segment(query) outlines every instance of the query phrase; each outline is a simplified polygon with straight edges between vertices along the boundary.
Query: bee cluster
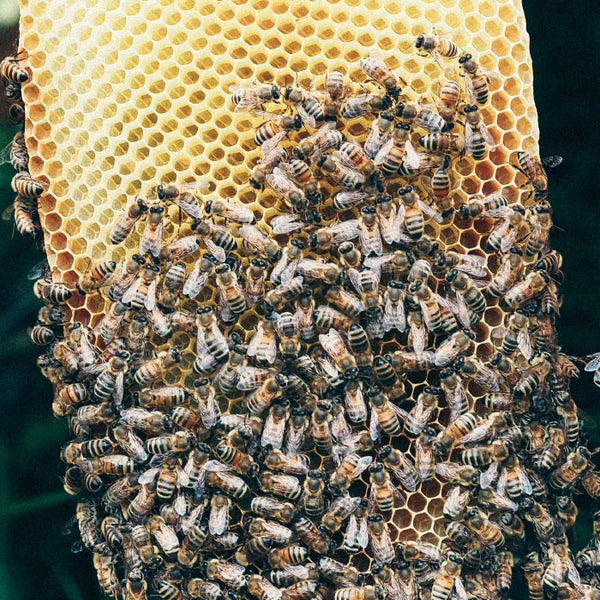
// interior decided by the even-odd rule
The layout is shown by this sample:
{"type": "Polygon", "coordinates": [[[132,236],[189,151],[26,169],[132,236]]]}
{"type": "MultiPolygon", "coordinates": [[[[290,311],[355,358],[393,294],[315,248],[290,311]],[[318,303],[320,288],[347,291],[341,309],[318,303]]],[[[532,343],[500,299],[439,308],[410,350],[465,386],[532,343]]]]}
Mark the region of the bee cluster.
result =
{"type": "MultiPolygon", "coordinates": [[[[12,141],[0,154],[0,164],[10,162],[17,173],[12,180],[12,189],[17,195],[14,201],[3,213],[3,218],[9,219],[13,211],[15,226],[19,233],[36,239],[41,231],[38,212],[37,199],[47,188],[44,182],[31,176],[29,172],[29,155],[27,150],[23,128],[21,126],[12,141]]],[[[0,74],[5,87],[5,94],[11,103],[8,110],[9,117],[15,124],[23,125],[25,117],[25,111],[21,94],[21,85],[28,81],[29,75],[22,61],[18,57],[8,56],[0,64],[0,74]]]]}
{"type": "Polygon", "coordinates": [[[554,325],[560,307],[561,256],[549,247],[551,212],[542,162],[522,151],[515,166],[527,177],[526,187],[474,197],[455,207],[452,172],[464,154],[478,162],[494,144],[479,108],[489,102],[491,75],[445,37],[418,35],[415,49],[441,64],[458,57],[461,75],[442,84],[435,104],[410,101],[411,89],[374,53],[360,62],[365,76],[360,92],[340,71],[330,71],[321,90],[256,84],[231,90],[236,109],[265,119],[254,134],[262,156],[248,177],[255,190],[271,189],[278,196],[280,215],[258,224],[253,211],[234,199],[199,198],[203,186],[162,183],[147,198],[137,197],[113,225],[109,242],[118,246],[138,236],[136,252],[122,260],[91,264],[75,286],[54,282],[47,271],[35,282],[34,293],[46,303],[30,336],[46,349],[38,364],[55,386],[54,415],[67,419],[73,439],[61,449],[67,493],[81,496],[75,515],[81,539],[74,548],[91,550],[99,581],[106,595],[141,600],[155,593],[166,600],[256,597],[260,600],[379,600],[507,597],[513,584],[513,566],[519,559],[531,598],[598,598],[595,545],[572,560],[566,535],[578,512],[572,496],[581,490],[600,498],[600,477],[583,439],[568,383],[578,370],[558,347],[554,325]],[[65,305],[76,295],[96,295],[109,306],[94,328],[71,321],[65,305]],[[487,238],[470,254],[447,231],[475,222],[487,238]],[[285,103],[280,114],[263,110],[265,105],[285,103]],[[490,326],[497,346],[483,342],[490,326]]]}

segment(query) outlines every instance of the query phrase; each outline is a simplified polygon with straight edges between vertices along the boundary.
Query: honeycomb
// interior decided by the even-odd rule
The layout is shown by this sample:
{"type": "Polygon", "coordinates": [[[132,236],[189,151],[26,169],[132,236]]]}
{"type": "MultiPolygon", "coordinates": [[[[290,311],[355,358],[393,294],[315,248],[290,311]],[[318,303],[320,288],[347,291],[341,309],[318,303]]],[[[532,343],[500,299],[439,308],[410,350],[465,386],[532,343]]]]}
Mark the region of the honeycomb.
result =
{"type": "MultiPolygon", "coordinates": [[[[101,443],[119,449],[118,424],[109,418],[91,422],[91,442],[72,425],[81,408],[98,409],[101,404],[84,404],[77,392],[105,400],[99,381],[119,363],[114,354],[103,371],[92,372],[99,355],[117,334],[102,340],[101,329],[114,305],[107,288],[84,295],[78,287],[98,261],[114,261],[120,266],[140,250],[153,213],[145,214],[122,243],[112,244],[117,219],[142,197],[152,207],[159,206],[160,186],[194,184],[194,196],[203,210],[220,199],[250,209],[259,225],[282,249],[296,234],[281,233],[274,219],[291,211],[274,188],[255,189],[249,179],[262,154],[253,137],[269,117],[236,108],[231,98],[237,86],[299,87],[309,93],[323,91],[333,72],[342,72],[345,97],[382,90],[360,63],[375,53],[400,81],[402,102],[435,107],[443,84],[454,79],[463,89],[470,78],[459,62],[416,50],[415,39],[420,34],[443,36],[474,57],[481,68],[496,73],[488,99],[478,111],[494,141],[481,158],[450,151],[452,190],[443,201],[430,193],[433,167],[394,180],[386,191],[399,196],[408,184],[441,214],[440,219],[426,219],[423,238],[408,244],[415,256],[433,264],[436,250],[480,257],[486,286],[505,262],[512,244],[522,249],[527,277],[536,280],[538,252],[525,252],[541,224],[545,195],[520,153],[538,156],[538,133],[527,35],[522,8],[509,1],[305,1],[301,2],[253,1],[130,3],[88,1],[61,5],[35,1],[22,6],[20,49],[31,76],[20,88],[26,112],[24,128],[31,175],[46,185],[36,204],[52,280],[66,285],[70,296],[63,303],[64,341],[52,345],[54,358],[67,368],[67,355],[77,344],[72,324],[88,326],[97,333],[90,362],[79,374],[53,375],[51,358],[40,363],[57,387],[56,414],[70,418],[75,441],[62,449],[63,460],[109,489],[101,501],[82,499],[77,509],[83,543],[94,552],[94,563],[105,593],[134,598],[132,573],[146,570],[150,585],[163,598],[175,599],[181,585],[189,597],[206,597],[190,588],[197,578],[216,579],[238,593],[244,587],[210,576],[198,566],[181,570],[158,527],[153,554],[161,555],[159,568],[116,564],[117,551],[103,525],[113,512],[116,525],[129,516],[130,497],[141,485],[126,473],[136,469],[151,487],[152,461],[143,467],[100,467],[69,455],[93,441],[92,456],[104,454],[101,443]],[[505,248],[498,219],[486,210],[482,218],[467,218],[460,208],[500,192],[529,215],[505,248]],[[105,543],[96,542],[96,520],[101,521],[105,543]],[[131,487],[118,497],[117,484],[131,487]]],[[[407,563],[424,598],[433,582],[433,598],[452,569],[452,556],[463,554],[464,584],[472,597],[502,595],[511,587],[500,580],[505,550],[489,555],[482,548],[495,542],[481,534],[468,550],[448,534],[447,497],[456,482],[473,491],[478,484],[461,481],[462,467],[445,475],[441,470],[415,489],[399,486],[406,500],[396,500],[386,526],[397,555],[383,559],[371,550],[354,554],[339,549],[343,535],[334,531],[335,558],[369,575],[378,564],[392,564],[399,573],[407,563]],[[435,548],[434,558],[409,556],[415,546],[422,555],[435,548]]],[[[533,395],[523,382],[529,376],[551,369],[542,351],[553,348],[552,366],[559,360],[553,337],[553,319],[539,307],[529,315],[536,353],[520,350],[497,386],[464,374],[467,413],[487,419],[493,408],[483,406],[490,391],[499,391],[521,425],[523,409],[515,398],[533,395]]],[[[182,361],[157,373],[166,386],[183,386],[191,397],[205,371],[197,362],[212,351],[197,345],[196,322],[171,336],[145,331],[136,369],[178,349],[182,361]]],[[[480,316],[471,315],[469,349],[451,355],[456,375],[462,374],[459,354],[472,355],[476,365],[486,365],[499,350],[509,356],[507,334],[518,299],[510,305],[488,296],[480,316]]],[[[403,354],[412,343],[405,333],[379,335],[368,333],[374,356],[388,355],[402,378],[403,393],[394,398],[410,414],[428,385],[444,387],[439,365],[402,369],[403,354]]],[[[307,243],[306,256],[340,261],[340,254],[309,250],[309,233],[363,217],[357,206],[338,211],[331,202],[337,186],[323,179],[319,223],[305,223],[299,236],[307,243]]],[[[271,314],[260,303],[232,319],[219,309],[219,324],[234,351],[234,344],[252,344],[258,326],[271,314]]],[[[179,202],[164,205],[164,230],[154,257],[165,275],[157,249],[196,234],[196,224],[179,202]]],[[[578,479],[576,452],[580,434],[568,431],[559,451],[564,465],[551,474],[557,491],[578,479]]],[[[134,368],[126,380],[125,407],[144,406],[142,387],[160,385],[134,368]]],[[[199,307],[217,307],[220,286],[212,282],[195,298],[178,300],[177,306],[192,316],[199,307]]],[[[415,461],[418,444],[405,425],[403,434],[380,432],[381,441],[415,461]]],[[[551,530],[560,538],[563,517],[544,491],[532,490],[525,499],[538,502],[543,515],[553,511],[551,530]]],[[[224,220],[240,247],[231,254],[247,273],[253,253],[242,244],[244,224],[224,220]]],[[[337,127],[348,136],[364,142],[376,117],[366,115],[337,127]]],[[[331,476],[338,467],[316,441],[309,465],[331,476]]],[[[440,400],[439,410],[425,420],[439,438],[450,424],[450,408],[440,400]]],[[[216,397],[222,415],[244,413],[244,399],[223,393],[216,397]]],[[[440,294],[453,296],[454,284],[444,270],[432,274],[429,284],[440,294]]],[[[248,507],[234,501],[232,530],[246,536],[248,507]]],[[[520,538],[499,525],[502,510],[491,508],[490,535],[502,530],[518,553],[520,538]]],[[[539,545],[545,573],[561,549],[560,541],[539,545]]],[[[368,470],[348,486],[352,497],[368,496],[368,470]]],[[[280,141],[289,152],[313,132],[304,127],[280,141]]],[[[202,415],[204,426],[193,427],[198,442],[218,442],[202,415]]],[[[293,114],[289,101],[264,102],[266,112],[293,114]]],[[[546,410],[546,422],[560,414],[569,422],[568,401],[546,410]]],[[[125,320],[118,333],[133,338],[138,321],[132,313],[125,320]]],[[[425,345],[436,353],[447,338],[437,332],[425,345]]],[[[469,126],[463,100],[454,131],[469,126]]],[[[188,277],[199,255],[192,252],[183,260],[188,277]]],[[[530,557],[523,568],[528,582],[538,560],[530,557]]],[[[532,517],[522,508],[538,537],[541,518],[532,517]]],[[[452,449],[446,460],[456,466],[462,451],[452,449]]],[[[202,499],[180,494],[192,507],[202,506],[202,499]]],[[[308,284],[315,295],[324,294],[317,278],[308,284]]],[[[510,429],[510,418],[499,432],[522,439],[510,429]]],[[[382,456],[382,449],[359,448],[368,455],[382,456]]],[[[548,586],[555,590],[569,581],[560,577],[548,586]]],[[[153,431],[146,430],[141,442],[152,445],[153,431]]],[[[495,505],[474,499],[469,509],[495,505]]],[[[246,575],[249,593],[262,597],[251,589],[252,566],[246,575]]],[[[569,390],[563,372],[555,386],[569,390]]],[[[158,518],[156,514],[143,523],[150,530],[158,518]]],[[[544,435],[537,454],[545,451],[549,444],[544,435]]],[[[368,580],[369,585],[385,581],[380,574],[368,580]]],[[[198,405],[183,402],[198,418],[198,405]]],[[[254,358],[256,367],[274,362],[254,358]]],[[[325,410],[340,414],[333,401],[325,410]]],[[[411,134],[416,147],[423,132],[411,134]]],[[[352,424],[352,434],[368,429],[352,424]]],[[[265,598],[281,597],[270,589],[265,598]]],[[[159,512],[167,520],[167,503],[159,512]]]]}

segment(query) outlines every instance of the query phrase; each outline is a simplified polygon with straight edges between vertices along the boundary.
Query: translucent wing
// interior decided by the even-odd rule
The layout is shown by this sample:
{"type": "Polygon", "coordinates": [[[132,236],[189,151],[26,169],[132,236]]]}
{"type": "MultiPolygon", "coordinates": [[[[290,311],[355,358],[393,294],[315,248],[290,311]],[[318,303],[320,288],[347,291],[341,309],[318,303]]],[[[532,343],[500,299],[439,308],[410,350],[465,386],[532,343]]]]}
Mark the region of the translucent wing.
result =
{"type": "Polygon", "coordinates": [[[286,215],[275,216],[271,221],[271,225],[274,234],[285,234],[305,227],[305,224],[297,220],[296,215],[286,215]]]}
{"type": "Polygon", "coordinates": [[[225,262],[226,258],[226,251],[220,246],[219,246],[210,239],[204,236],[203,241],[206,247],[213,256],[220,262],[225,262]]]}

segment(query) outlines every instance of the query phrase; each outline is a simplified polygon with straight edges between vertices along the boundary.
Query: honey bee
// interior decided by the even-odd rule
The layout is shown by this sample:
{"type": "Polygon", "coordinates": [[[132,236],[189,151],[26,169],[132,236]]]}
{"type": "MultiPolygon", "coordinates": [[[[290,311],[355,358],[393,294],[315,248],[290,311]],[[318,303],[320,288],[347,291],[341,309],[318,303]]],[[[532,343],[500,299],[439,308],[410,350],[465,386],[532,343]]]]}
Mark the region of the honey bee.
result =
{"type": "Polygon", "coordinates": [[[424,371],[436,367],[433,361],[434,353],[429,351],[417,352],[411,352],[397,351],[392,354],[391,361],[393,368],[401,372],[404,371],[424,371]]]}
{"type": "Polygon", "coordinates": [[[71,298],[72,293],[64,283],[53,283],[49,275],[48,275],[36,280],[33,288],[35,296],[53,305],[58,305],[66,302],[71,298]]]}
{"type": "Polygon", "coordinates": [[[236,106],[236,110],[249,110],[254,109],[266,102],[275,101],[279,100],[281,94],[279,88],[274,85],[264,84],[262,85],[254,84],[249,86],[240,86],[234,85],[230,87],[230,93],[232,93],[232,100],[236,106]]]}
{"type": "Polygon", "coordinates": [[[551,488],[557,492],[572,488],[575,482],[580,479],[586,469],[588,468],[590,455],[589,451],[585,447],[581,446],[575,451],[568,454],[566,461],[558,467],[550,476],[548,481],[551,488]]]}
{"type": "Polygon", "coordinates": [[[475,105],[469,105],[463,109],[466,117],[465,132],[465,149],[467,154],[477,160],[481,159],[485,155],[486,147],[494,148],[495,144],[494,140],[490,133],[485,126],[480,113],[475,105]]]}
{"type": "Polygon", "coordinates": [[[415,469],[421,481],[425,482],[433,479],[435,460],[433,450],[433,443],[435,439],[435,430],[426,427],[422,431],[420,435],[415,442],[415,469]]]}
{"type": "Polygon", "coordinates": [[[521,279],[524,269],[524,265],[522,253],[518,248],[511,248],[508,254],[505,255],[500,266],[494,275],[487,288],[487,293],[493,297],[501,297],[521,279]]]}
{"type": "Polygon", "coordinates": [[[288,159],[288,155],[286,150],[278,146],[271,149],[267,146],[267,150],[265,153],[265,149],[263,146],[263,154],[258,162],[251,172],[249,178],[249,183],[256,189],[263,189],[268,174],[272,173],[274,168],[288,159]]]}
{"type": "Polygon", "coordinates": [[[462,67],[465,78],[465,85],[467,94],[472,103],[483,104],[487,102],[489,95],[489,82],[498,80],[498,74],[494,72],[484,68],[475,61],[471,54],[466,53],[459,58],[459,63],[462,67]]]}
{"type": "Polygon", "coordinates": [[[248,593],[260,600],[281,600],[282,594],[281,590],[259,575],[250,575],[247,582],[248,593]]]}
{"type": "Polygon", "coordinates": [[[218,559],[210,559],[205,563],[205,567],[206,578],[210,580],[216,580],[235,590],[240,590],[246,586],[246,580],[243,575],[246,568],[239,564],[233,563],[218,559]]]}
{"type": "Polygon", "coordinates": [[[297,269],[300,274],[307,279],[311,280],[318,279],[323,280],[329,284],[334,284],[338,283],[341,277],[341,271],[338,265],[332,262],[326,262],[313,259],[304,258],[299,264],[297,269]]]}
{"type": "Polygon", "coordinates": [[[411,185],[398,189],[398,193],[404,209],[404,223],[408,236],[414,240],[421,238],[424,232],[424,215],[434,219],[437,223],[442,223],[444,218],[434,209],[422,201],[411,185]]]}
{"type": "Polygon", "coordinates": [[[324,349],[334,362],[336,366],[346,379],[355,379],[358,374],[358,370],[354,356],[350,354],[338,332],[332,328],[328,333],[319,335],[319,341],[324,349]]]}
{"type": "Polygon", "coordinates": [[[197,219],[201,217],[201,211],[194,193],[201,189],[208,189],[210,185],[206,182],[189,182],[191,183],[175,184],[160,183],[156,189],[156,193],[159,200],[163,201],[172,202],[191,217],[197,219]]]}
{"type": "Polygon", "coordinates": [[[394,507],[395,502],[404,501],[404,497],[398,489],[392,485],[389,474],[381,463],[376,463],[369,466],[371,488],[369,498],[372,503],[376,505],[380,512],[385,513],[389,513],[394,507]]]}
{"type": "Polygon", "coordinates": [[[299,142],[294,149],[294,153],[297,158],[301,160],[311,159],[315,153],[320,157],[320,154],[331,148],[339,148],[345,137],[343,133],[335,129],[335,122],[331,121],[321,126],[315,133],[299,142]]]}
{"type": "Polygon", "coordinates": [[[532,226],[532,230],[527,242],[526,249],[527,256],[532,256],[538,253],[546,252],[548,248],[550,230],[552,226],[552,220],[551,216],[552,212],[550,205],[546,202],[541,202],[531,209],[532,215],[530,223],[532,226]]]}
{"type": "Polygon", "coordinates": [[[450,80],[443,84],[439,91],[439,101],[437,104],[438,113],[446,122],[446,126],[444,127],[444,131],[449,130],[453,128],[458,105],[460,100],[461,92],[459,84],[456,81],[450,80]]]}
{"type": "Polygon", "coordinates": [[[392,563],[395,559],[395,551],[388,531],[387,524],[383,519],[382,515],[372,515],[367,518],[369,541],[371,550],[376,561],[384,565],[392,563]]]}
{"type": "Polygon", "coordinates": [[[279,260],[281,251],[277,242],[266,235],[263,231],[252,225],[244,224],[240,229],[240,234],[253,250],[257,251],[262,256],[269,261],[274,261],[279,260]]]}
{"type": "Polygon", "coordinates": [[[317,161],[317,165],[334,185],[338,185],[349,190],[359,190],[365,182],[365,176],[355,168],[355,163],[345,154],[339,151],[335,151],[331,154],[325,154],[317,161]]]}
{"type": "Polygon", "coordinates": [[[393,135],[394,131],[394,116],[391,112],[383,111],[380,115],[373,123],[363,147],[366,154],[369,159],[374,160],[385,145],[393,135]]]}
{"type": "Polygon", "coordinates": [[[421,52],[428,54],[441,65],[440,57],[449,58],[453,58],[457,55],[459,50],[456,44],[451,40],[445,37],[436,35],[419,34],[416,38],[415,43],[415,47],[421,52]]]}
{"type": "Polygon", "coordinates": [[[323,495],[325,485],[322,472],[316,471],[309,471],[303,485],[303,494],[301,500],[304,511],[309,518],[314,519],[318,519],[325,512],[325,505],[323,495]]]}
{"type": "Polygon", "coordinates": [[[383,143],[374,158],[373,161],[375,165],[381,166],[381,170],[384,176],[389,177],[395,176],[403,165],[409,168],[418,169],[422,162],[422,156],[415,150],[409,137],[410,131],[410,125],[403,123],[397,123],[394,128],[393,135],[383,143]]]}
{"type": "Polygon", "coordinates": [[[158,265],[149,264],[145,264],[141,273],[134,282],[125,292],[122,296],[121,302],[134,310],[146,309],[148,311],[152,311],[156,306],[156,295],[157,279],[160,271],[158,265]]]}
{"type": "Polygon", "coordinates": [[[98,581],[105,594],[112,597],[117,598],[119,597],[121,590],[120,584],[114,568],[114,565],[116,561],[114,556],[109,555],[99,552],[93,552],[93,564],[95,568],[98,581]]]}
{"type": "Polygon", "coordinates": [[[160,352],[156,357],[149,360],[136,370],[133,376],[134,381],[138,384],[143,385],[149,382],[164,376],[168,369],[179,362],[181,358],[179,350],[173,347],[168,350],[160,352]]]}
{"type": "Polygon", "coordinates": [[[13,178],[11,182],[12,189],[23,198],[27,200],[35,200],[45,192],[48,186],[46,183],[30,176],[28,172],[23,171],[16,174],[13,178]]]}
{"type": "Polygon", "coordinates": [[[246,408],[251,415],[258,415],[264,411],[273,401],[282,395],[283,391],[287,384],[286,377],[278,373],[264,381],[256,391],[249,395],[246,399],[246,408]]]}
{"type": "Polygon", "coordinates": [[[375,53],[371,53],[368,58],[364,58],[360,60],[360,66],[369,79],[373,80],[379,84],[386,91],[386,95],[396,99],[401,91],[399,79],[385,63],[382,57],[375,53]]]}
{"type": "Polygon", "coordinates": [[[258,325],[255,333],[251,339],[246,352],[249,357],[255,356],[257,361],[262,364],[266,363],[273,364],[277,357],[276,325],[273,321],[267,320],[262,320],[258,325]]]}
{"type": "Polygon", "coordinates": [[[6,81],[11,82],[19,86],[29,80],[29,75],[27,71],[24,67],[24,59],[13,56],[7,56],[0,63],[0,74],[6,81]]]}
{"type": "Polygon", "coordinates": [[[133,569],[128,573],[125,584],[125,587],[123,591],[124,600],[147,600],[147,583],[141,568],[138,567],[133,569]]]}
{"type": "MultiPolygon", "coordinates": [[[[294,87],[290,86],[285,89],[284,96],[285,100],[291,104],[297,111],[304,125],[314,129],[317,121],[322,121],[324,117],[323,107],[321,106],[320,101],[323,97],[325,93],[318,91],[308,91],[298,86],[294,87]]],[[[331,87],[335,84],[330,84],[331,87]]]]}
{"type": "Polygon", "coordinates": [[[237,242],[235,238],[232,234],[230,228],[224,225],[215,224],[207,220],[197,219],[191,225],[192,230],[196,232],[211,254],[220,262],[225,262],[227,257],[227,253],[237,249],[237,242]]]}
{"type": "Polygon", "coordinates": [[[483,387],[493,392],[500,392],[500,380],[499,376],[496,372],[485,365],[480,361],[474,358],[466,358],[463,356],[459,356],[455,365],[457,372],[474,381],[483,387]]]}
{"type": "Polygon", "coordinates": [[[302,125],[302,120],[299,115],[291,116],[254,110],[253,114],[263,117],[266,121],[257,129],[254,137],[254,141],[257,146],[262,146],[266,141],[270,141],[266,151],[270,151],[290,131],[299,130],[302,125]]]}
{"type": "Polygon", "coordinates": [[[371,407],[370,433],[373,440],[379,439],[379,428],[392,437],[401,433],[401,426],[399,418],[399,414],[403,416],[396,405],[389,401],[389,398],[381,392],[380,388],[373,388],[367,393],[371,407]]]}
{"type": "Polygon", "coordinates": [[[287,246],[283,248],[281,256],[273,268],[270,275],[270,281],[276,285],[288,282],[294,277],[298,265],[303,257],[304,243],[292,238],[287,246]]]}
{"type": "Polygon", "coordinates": [[[544,199],[547,194],[548,181],[544,166],[552,168],[559,165],[562,161],[562,157],[558,156],[553,156],[541,159],[536,158],[527,152],[521,151],[517,154],[518,168],[529,180],[536,193],[536,197],[544,199]]]}
{"type": "Polygon", "coordinates": [[[461,154],[465,148],[464,138],[458,134],[449,132],[443,132],[439,133],[430,133],[423,136],[418,139],[419,144],[428,151],[440,153],[461,154]]]}
{"type": "Polygon", "coordinates": [[[276,450],[280,450],[283,444],[286,424],[289,414],[287,407],[288,401],[282,401],[272,405],[265,420],[263,430],[261,437],[261,447],[269,446],[276,450]]]}
{"type": "Polygon", "coordinates": [[[301,211],[305,209],[307,205],[307,201],[304,191],[288,176],[288,172],[280,166],[276,166],[271,173],[267,174],[265,178],[266,183],[278,194],[282,196],[285,202],[290,209],[294,211],[301,211]]]}
{"type": "Polygon", "coordinates": [[[358,237],[360,233],[359,221],[355,219],[350,219],[324,228],[320,228],[315,232],[310,234],[311,241],[310,246],[318,251],[327,250],[334,244],[338,244],[349,241],[358,237]]]}
{"type": "Polygon", "coordinates": [[[353,119],[370,113],[375,114],[387,110],[391,107],[391,98],[389,94],[382,95],[364,92],[366,93],[351,96],[345,100],[342,109],[341,115],[343,119],[353,119]]]}

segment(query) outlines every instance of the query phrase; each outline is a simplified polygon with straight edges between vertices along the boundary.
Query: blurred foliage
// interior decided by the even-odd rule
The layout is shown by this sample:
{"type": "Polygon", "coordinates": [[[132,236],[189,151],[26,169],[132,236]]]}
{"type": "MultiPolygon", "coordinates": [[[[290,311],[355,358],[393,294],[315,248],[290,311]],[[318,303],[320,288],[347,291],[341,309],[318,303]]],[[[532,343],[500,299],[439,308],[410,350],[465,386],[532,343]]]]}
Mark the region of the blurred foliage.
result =
{"type": "MultiPolygon", "coordinates": [[[[42,257],[39,247],[14,233],[12,222],[0,222],[0,279],[3,283],[0,298],[0,339],[4,340],[0,350],[4,366],[0,374],[1,435],[0,442],[0,596],[20,600],[35,598],[43,591],[45,600],[92,600],[101,598],[88,553],[72,554],[69,549],[76,536],[63,537],[61,531],[74,512],[73,500],[62,491],[58,450],[67,439],[66,427],[51,414],[51,389],[36,367],[37,348],[30,343],[26,329],[33,324],[40,303],[33,295],[27,273],[42,257]]],[[[565,158],[563,164],[549,175],[555,225],[551,242],[564,255],[564,302],[559,327],[564,352],[579,356],[600,350],[600,313],[598,299],[600,284],[599,208],[596,185],[600,156],[596,149],[599,86],[592,60],[600,54],[600,16],[592,1],[568,4],[558,0],[524,0],[534,64],[536,102],[539,115],[542,155],[560,154],[565,158]]],[[[600,433],[593,423],[600,418],[599,393],[587,375],[573,385],[573,396],[580,407],[592,416],[585,421],[593,445],[600,446],[600,433]]],[[[586,510],[580,510],[579,524],[573,535],[574,550],[589,538],[592,511],[600,507],[589,503],[586,510]]],[[[13,175],[10,165],[0,165],[1,210],[13,201],[9,180],[13,175]]],[[[2,55],[14,51],[16,32],[0,29],[0,38],[5,44],[2,55]]],[[[0,148],[9,143],[17,128],[5,124],[0,127],[0,148]]],[[[0,0],[0,27],[14,3],[0,0]]],[[[6,110],[0,105],[0,119],[5,119],[6,110]]]]}

